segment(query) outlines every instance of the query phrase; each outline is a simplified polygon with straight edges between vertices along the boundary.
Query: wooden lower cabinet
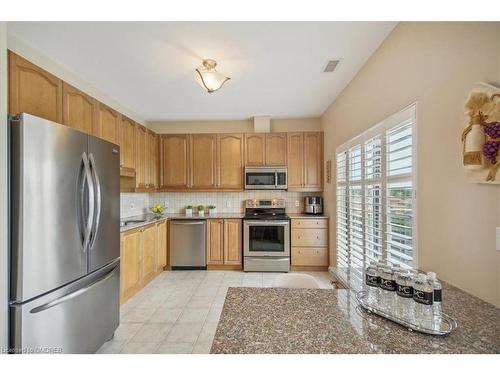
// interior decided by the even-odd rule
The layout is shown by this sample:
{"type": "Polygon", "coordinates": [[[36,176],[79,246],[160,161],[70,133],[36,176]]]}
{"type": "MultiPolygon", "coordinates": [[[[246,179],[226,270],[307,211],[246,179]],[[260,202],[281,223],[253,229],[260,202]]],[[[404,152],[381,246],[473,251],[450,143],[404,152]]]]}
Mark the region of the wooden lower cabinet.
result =
{"type": "Polygon", "coordinates": [[[225,269],[241,269],[242,265],[242,219],[209,219],[207,222],[207,234],[206,243],[207,265],[208,269],[214,269],[218,268],[225,269]]]}
{"type": "Polygon", "coordinates": [[[121,255],[120,263],[121,267],[120,274],[120,299],[122,304],[140,290],[141,284],[141,234],[140,228],[121,233],[121,255]]]}
{"type": "Polygon", "coordinates": [[[328,237],[328,219],[301,218],[291,220],[291,262],[292,270],[326,270],[329,264],[328,237]]]}
{"type": "Polygon", "coordinates": [[[167,220],[162,221],[126,231],[121,233],[121,258],[120,263],[121,267],[120,286],[120,302],[124,303],[157,276],[163,269],[167,262],[167,220]]]}
{"type": "Polygon", "coordinates": [[[163,271],[164,268],[167,264],[167,246],[168,242],[167,237],[167,221],[165,220],[157,224],[157,254],[156,252],[157,259],[156,268],[158,273],[163,271]]]}

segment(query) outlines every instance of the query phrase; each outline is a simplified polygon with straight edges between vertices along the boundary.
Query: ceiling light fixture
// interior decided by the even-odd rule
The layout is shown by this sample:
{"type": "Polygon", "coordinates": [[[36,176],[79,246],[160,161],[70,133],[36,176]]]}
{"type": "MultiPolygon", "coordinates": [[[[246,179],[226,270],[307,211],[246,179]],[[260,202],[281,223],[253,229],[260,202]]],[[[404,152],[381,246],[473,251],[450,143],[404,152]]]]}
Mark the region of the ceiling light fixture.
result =
{"type": "Polygon", "coordinates": [[[221,88],[224,83],[230,79],[230,78],[216,71],[215,66],[216,68],[217,63],[215,60],[209,59],[205,59],[200,67],[196,69],[196,80],[209,94],[221,88]]]}

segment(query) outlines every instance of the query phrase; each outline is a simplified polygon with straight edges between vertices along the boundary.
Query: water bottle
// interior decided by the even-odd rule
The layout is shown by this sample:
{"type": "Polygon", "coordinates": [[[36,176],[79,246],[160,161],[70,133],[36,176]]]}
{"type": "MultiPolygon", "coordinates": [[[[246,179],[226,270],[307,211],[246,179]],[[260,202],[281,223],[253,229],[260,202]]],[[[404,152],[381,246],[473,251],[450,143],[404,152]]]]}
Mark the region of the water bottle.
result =
{"type": "Polygon", "coordinates": [[[427,274],[433,286],[433,308],[434,324],[436,329],[440,329],[441,325],[441,314],[442,290],[442,286],[437,277],[435,272],[428,272],[427,274]]]}
{"type": "Polygon", "coordinates": [[[396,285],[396,293],[397,297],[396,308],[396,313],[399,318],[409,321],[413,320],[413,311],[414,307],[413,294],[413,281],[412,273],[407,271],[402,270],[397,272],[395,277],[396,285]]]}
{"type": "Polygon", "coordinates": [[[380,288],[379,290],[380,283],[380,279],[377,267],[376,262],[372,261],[365,271],[365,284],[367,285],[368,293],[367,299],[370,304],[376,304],[378,303],[380,288]]]}
{"type": "Polygon", "coordinates": [[[391,311],[394,307],[396,286],[393,269],[389,266],[385,266],[380,269],[380,286],[381,290],[380,299],[380,304],[382,308],[386,311],[391,311]]]}
{"type": "Polygon", "coordinates": [[[425,274],[419,274],[414,282],[413,287],[413,299],[416,303],[415,302],[414,316],[415,320],[421,324],[427,327],[433,327],[433,312],[432,308],[433,302],[433,286],[425,274]]]}

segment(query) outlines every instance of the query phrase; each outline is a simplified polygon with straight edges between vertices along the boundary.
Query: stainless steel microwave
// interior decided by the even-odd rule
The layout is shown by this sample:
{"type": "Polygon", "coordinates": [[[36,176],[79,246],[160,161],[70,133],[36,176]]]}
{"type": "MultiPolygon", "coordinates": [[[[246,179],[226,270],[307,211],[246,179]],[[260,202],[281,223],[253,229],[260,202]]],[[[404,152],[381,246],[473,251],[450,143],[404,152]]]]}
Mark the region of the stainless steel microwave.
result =
{"type": "Polygon", "coordinates": [[[245,167],[245,190],[287,190],[287,166],[279,167],[269,167],[245,167]]]}

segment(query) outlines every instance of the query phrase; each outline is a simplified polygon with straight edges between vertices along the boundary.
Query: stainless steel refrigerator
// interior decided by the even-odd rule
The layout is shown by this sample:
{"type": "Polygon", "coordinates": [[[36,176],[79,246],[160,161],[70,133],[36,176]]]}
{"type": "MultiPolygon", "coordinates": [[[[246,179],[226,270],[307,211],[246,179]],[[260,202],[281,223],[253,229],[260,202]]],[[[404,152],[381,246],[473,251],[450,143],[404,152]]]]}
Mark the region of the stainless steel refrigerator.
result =
{"type": "Polygon", "coordinates": [[[10,160],[11,234],[10,345],[16,352],[35,353],[53,352],[74,353],[93,353],[107,340],[111,338],[119,323],[119,154],[119,146],[59,124],[24,113],[10,119],[10,160]]]}

